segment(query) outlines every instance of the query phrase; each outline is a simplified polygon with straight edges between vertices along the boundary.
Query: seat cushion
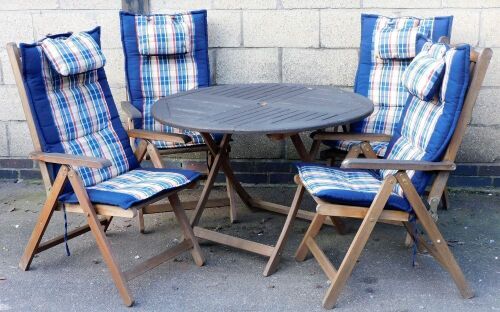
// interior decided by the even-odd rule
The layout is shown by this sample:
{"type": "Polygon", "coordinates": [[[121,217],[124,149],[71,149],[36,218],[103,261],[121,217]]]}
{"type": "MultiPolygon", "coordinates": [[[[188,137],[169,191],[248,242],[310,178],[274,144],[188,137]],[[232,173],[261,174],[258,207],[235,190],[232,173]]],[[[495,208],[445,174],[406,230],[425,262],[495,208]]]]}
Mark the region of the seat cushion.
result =
{"type": "MultiPolygon", "coordinates": [[[[380,189],[382,181],[378,173],[374,171],[346,169],[329,167],[316,164],[310,164],[302,163],[297,166],[300,177],[307,190],[314,196],[331,203],[360,206],[369,207],[380,189]]],[[[410,212],[411,208],[407,200],[396,192],[392,192],[389,198],[386,208],[396,210],[410,212]]]]}
{"type": "MultiPolygon", "coordinates": [[[[187,185],[198,179],[199,173],[191,170],[173,169],[140,168],[128,172],[90,187],[86,188],[90,199],[92,203],[117,206],[126,209],[152,197],[187,185]]],[[[65,193],[58,199],[65,203],[78,203],[75,193],[65,193]]]]}
{"type": "MultiPolygon", "coordinates": [[[[205,143],[204,139],[200,133],[195,131],[184,130],[182,133],[187,135],[191,137],[192,141],[186,144],[180,143],[172,143],[167,146],[163,144],[159,143],[155,144],[159,150],[165,150],[179,148],[195,147],[198,146],[205,145],[205,143]]],[[[218,144],[222,141],[223,135],[224,134],[215,133],[217,134],[211,134],[212,137],[216,144],[218,144]]]]}
{"type": "MultiPolygon", "coordinates": [[[[348,152],[353,146],[362,143],[359,141],[351,141],[344,140],[340,141],[323,141],[324,144],[338,150],[348,152]]],[[[384,156],[387,149],[388,143],[389,142],[370,142],[370,144],[375,153],[379,156],[382,157],[384,156]]]]}

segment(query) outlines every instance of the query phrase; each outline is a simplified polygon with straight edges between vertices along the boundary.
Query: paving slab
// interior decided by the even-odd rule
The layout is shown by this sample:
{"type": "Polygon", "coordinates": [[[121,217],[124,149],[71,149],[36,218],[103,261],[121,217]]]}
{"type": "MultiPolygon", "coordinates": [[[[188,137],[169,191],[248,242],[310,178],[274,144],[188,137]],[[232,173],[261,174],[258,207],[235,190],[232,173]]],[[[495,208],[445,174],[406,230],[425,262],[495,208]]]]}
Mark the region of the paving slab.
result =
{"type": "MultiPolygon", "coordinates": [[[[131,308],[124,307],[91,235],[86,234],[69,242],[71,256],[66,256],[63,244],[42,253],[35,258],[30,271],[23,272],[16,266],[36,220],[38,211],[45,197],[42,185],[35,183],[0,182],[0,311],[267,311],[323,311],[321,301],[328,286],[327,279],[313,258],[301,263],[294,262],[292,256],[309,223],[302,221],[296,222],[278,271],[270,277],[264,277],[262,273],[266,262],[262,257],[219,245],[203,243],[202,248],[207,259],[205,267],[197,268],[187,253],[131,281],[130,288],[137,303],[131,308]]],[[[500,196],[459,192],[451,194],[451,210],[440,212],[439,225],[477,296],[469,300],[462,299],[448,274],[428,255],[416,255],[417,266],[412,267],[412,250],[404,246],[404,228],[382,224],[377,226],[337,304],[337,311],[500,311],[500,196]]],[[[140,234],[134,220],[119,219],[113,222],[108,232],[113,250],[122,268],[126,268],[173,245],[180,238],[179,229],[170,213],[145,217],[147,234],[140,234]]],[[[223,232],[268,243],[274,243],[284,221],[284,217],[266,212],[253,213],[240,205],[241,223],[229,225],[228,209],[207,209],[201,224],[223,232]]],[[[336,234],[333,228],[325,227],[319,237],[319,243],[331,259],[338,263],[346,251],[359,223],[349,222],[350,232],[343,236],[336,234]]],[[[294,191],[292,187],[251,187],[250,193],[284,204],[290,201],[294,191]]],[[[62,213],[56,213],[47,233],[47,237],[62,233],[63,229],[62,213]]],[[[78,216],[69,215],[69,226],[84,225],[84,219],[78,216]]],[[[183,195],[183,199],[194,199],[200,190],[191,190],[183,195]]],[[[313,202],[307,198],[304,208],[313,209],[313,202]]],[[[214,196],[222,196],[224,189],[220,187],[214,196]]]]}

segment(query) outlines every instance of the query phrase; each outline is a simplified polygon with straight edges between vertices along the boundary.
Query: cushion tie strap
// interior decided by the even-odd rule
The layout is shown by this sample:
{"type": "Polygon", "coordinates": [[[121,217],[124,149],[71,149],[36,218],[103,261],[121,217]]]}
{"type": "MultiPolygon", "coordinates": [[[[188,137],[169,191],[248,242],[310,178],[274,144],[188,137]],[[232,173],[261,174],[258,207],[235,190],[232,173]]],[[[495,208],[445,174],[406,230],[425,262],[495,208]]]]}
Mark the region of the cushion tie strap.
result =
{"type": "Polygon", "coordinates": [[[63,203],[63,207],[64,221],[64,236],[65,248],[67,256],[69,256],[71,255],[68,244],[68,234],[67,217],[65,205],[63,203]]]}
{"type": "Polygon", "coordinates": [[[412,223],[414,232],[413,234],[414,240],[413,238],[412,255],[412,267],[415,267],[416,265],[417,246],[417,240],[418,232],[416,219],[417,218],[413,217],[410,219],[410,223],[412,223]]]}

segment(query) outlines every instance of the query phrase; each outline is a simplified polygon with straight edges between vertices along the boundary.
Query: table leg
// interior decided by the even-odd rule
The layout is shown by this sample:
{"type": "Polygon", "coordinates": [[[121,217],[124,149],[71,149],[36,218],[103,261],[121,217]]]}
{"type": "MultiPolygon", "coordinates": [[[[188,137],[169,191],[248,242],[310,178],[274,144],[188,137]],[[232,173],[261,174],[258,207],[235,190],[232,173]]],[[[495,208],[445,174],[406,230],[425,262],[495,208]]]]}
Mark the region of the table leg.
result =
{"type": "Polygon", "coordinates": [[[227,152],[227,147],[230,141],[231,135],[229,134],[225,134],[219,146],[216,145],[212,138],[210,134],[201,133],[204,137],[206,143],[215,157],[211,167],[199,200],[193,214],[192,218],[190,222],[192,227],[193,226],[197,225],[205,207],[207,201],[210,193],[212,189],[220,167],[222,163],[222,160],[227,152]]]}

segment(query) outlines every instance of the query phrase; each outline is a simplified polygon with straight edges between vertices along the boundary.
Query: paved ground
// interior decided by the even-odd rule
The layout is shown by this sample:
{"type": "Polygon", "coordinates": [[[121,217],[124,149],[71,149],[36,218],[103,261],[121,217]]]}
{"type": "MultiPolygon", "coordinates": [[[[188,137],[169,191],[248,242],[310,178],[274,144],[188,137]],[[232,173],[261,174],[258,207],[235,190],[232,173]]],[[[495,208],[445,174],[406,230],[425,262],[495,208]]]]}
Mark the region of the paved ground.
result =
{"type": "MultiPolygon", "coordinates": [[[[207,264],[201,268],[195,266],[188,254],[162,265],[131,282],[130,286],[137,304],[129,310],[123,306],[91,235],[87,234],[70,242],[71,257],[65,256],[63,244],[35,257],[31,271],[25,272],[19,271],[17,264],[37,217],[37,212],[44,198],[42,187],[38,184],[0,182],[0,311],[256,311],[322,311],[321,300],[328,286],[326,277],[313,259],[297,264],[291,257],[307,226],[307,222],[297,221],[278,273],[266,278],[261,275],[266,261],[262,257],[216,245],[203,244],[202,248],[207,258],[207,264]]],[[[440,225],[477,296],[470,300],[463,300],[448,275],[428,255],[417,255],[417,267],[412,267],[412,251],[404,247],[404,230],[399,227],[381,225],[377,227],[337,305],[337,311],[500,311],[500,196],[485,194],[455,193],[451,198],[453,208],[449,211],[441,211],[440,225]]],[[[180,237],[177,226],[169,215],[146,216],[147,235],[138,234],[134,221],[120,220],[113,222],[108,233],[115,253],[122,267],[129,267],[173,244],[180,237]]],[[[241,218],[244,222],[228,225],[227,209],[214,210],[201,220],[203,224],[227,233],[231,233],[268,243],[274,242],[285,218],[265,212],[252,213],[241,207],[241,218]]],[[[339,236],[330,228],[325,228],[320,236],[320,243],[334,261],[340,261],[354,235],[353,229],[348,235],[339,236]]],[[[292,196],[293,188],[252,188],[250,192],[278,202],[287,202],[292,196]]],[[[48,236],[63,232],[62,215],[58,213],[48,231],[48,236]]],[[[83,218],[71,215],[69,220],[71,227],[83,224],[83,218]]],[[[358,223],[349,223],[350,228],[355,229],[358,223]]],[[[194,199],[196,191],[186,195],[194,199]]],[[[309,200],[306,204],[310,209],[312,204],[309,200]]]]}

